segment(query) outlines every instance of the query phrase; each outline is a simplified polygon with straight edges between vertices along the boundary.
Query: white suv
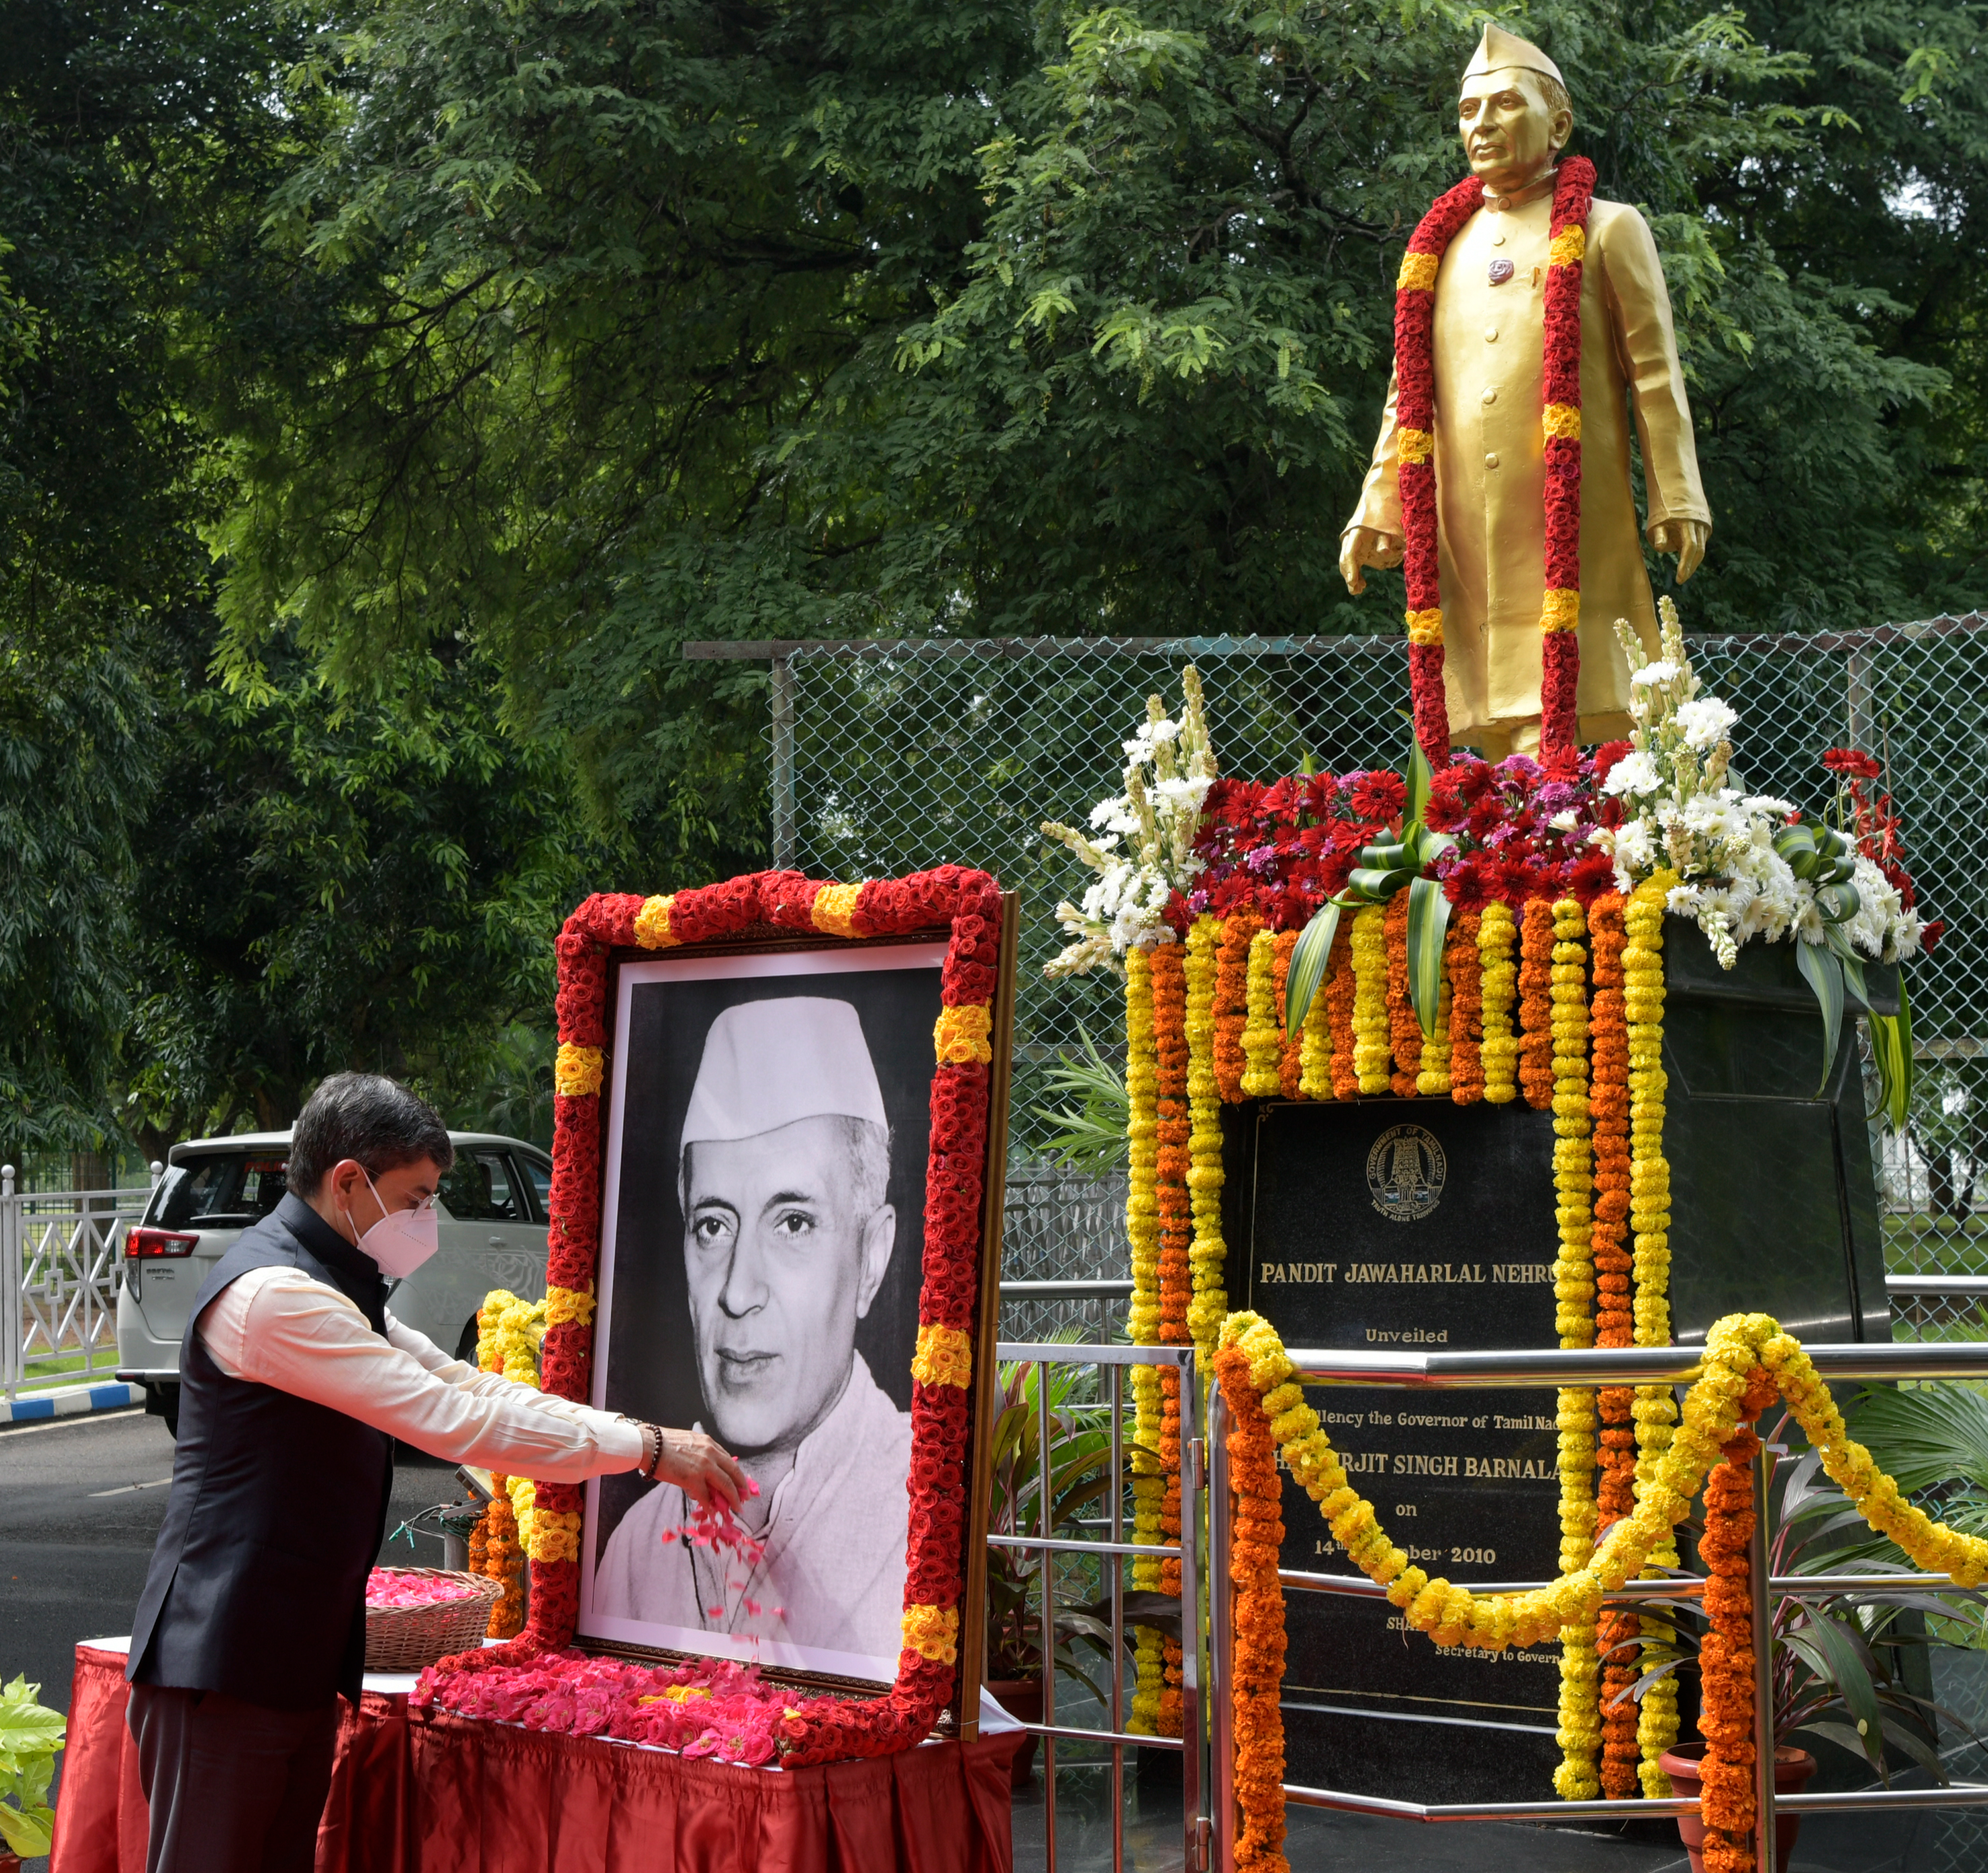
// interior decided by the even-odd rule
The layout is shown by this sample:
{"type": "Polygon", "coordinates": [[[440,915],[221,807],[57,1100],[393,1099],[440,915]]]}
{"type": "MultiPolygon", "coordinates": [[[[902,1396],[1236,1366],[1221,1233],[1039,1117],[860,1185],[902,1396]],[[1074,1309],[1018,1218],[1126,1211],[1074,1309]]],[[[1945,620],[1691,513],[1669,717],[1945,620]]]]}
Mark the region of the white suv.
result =
{"type": "MultiPolygon", "coordinates": [[[[191,1301],[214,1264],[245,1229],[271,1212],[287,1189],[284,1175],[290,1134],[286,1131],[191,1141],[171,1148],[168,1165],[139,1223],[127,1230],[117,1317],[118,1378],[144,1386],[147,1412],[162,1416],[176,1434],[181,1347],[191,1301]]],[[[462,1358],[474,1357],[475,1310],[490,1290],[503,1287],[530,1300],[545,1293],[551,1161],[539,1148],[503,1136],[451,1132],[457,1157],[439,1192],[440,1250],[413,1276],[393,1286],[390,1303],[395,1317],[462,1358]]]]}

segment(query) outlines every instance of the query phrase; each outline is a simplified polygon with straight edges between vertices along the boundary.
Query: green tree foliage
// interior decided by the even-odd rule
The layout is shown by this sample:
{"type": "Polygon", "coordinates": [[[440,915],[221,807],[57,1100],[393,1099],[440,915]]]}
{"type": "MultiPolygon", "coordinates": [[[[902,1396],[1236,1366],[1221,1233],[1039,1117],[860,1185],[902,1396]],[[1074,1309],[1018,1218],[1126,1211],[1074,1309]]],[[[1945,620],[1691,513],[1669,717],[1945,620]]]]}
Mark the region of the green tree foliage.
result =
{"type": "MultiPolygon", "coordinates": [[[[519,725],[567,739],[608,823],[642,827],[673,877],[718,867],[757,837],[756,688],[685,670],[685,639],[921,632],[1392,630],[1389,599],[1347,600],[1333,566],[1385,386],[1394,265],[1415,216],[1459,171],[1452,100],[1478,16],[1456,5],[1160,0],[1115,7],[801,0],[743,12],[702,0],[558,0],[434,10],[388,0],[323,69],[349,101],[336,134],[280,191],[273,226],[339,306],[311,349],[234,373],[249,495],[230,518],[228,609],[238,672],[277,617],[340,676],[458,627],[492,647],[519,725]]],[[[1562,59],[1605,192],[1645,206],[1667,254],[1718,523],[1693,621],[1733,628],[1836,626],[1966,603],[1975,577],[1980,397],[1970,350],[1981,274],[1980,6],[1695,10],[1545,0],[1515,18],[1562,59]]]]}
{"type": "Polygon", "coordinates": [[[214,681],[215,564],[205,537],[235,499],[231,441],[211,415],[238,345],[254,342],[281,356],[325,321],[313,276],[286,273],[259,233],[270,192],[330,121],[329,100],[282,86],[311,39],[276,5],[25,0],[0,19],[0,1139],[8,1153],[99,1149],[120,1130],[150,1155],[189,1130],[287,1121],[311,1080],[337,1066],[387,1066],[460,1108],[489,1075],[528,1085],[549,1043],[503,1027],[524,1010],[543,1022],[550,998],[546,934],[577,891],[590,849],[570,831],[570,792],[556,750],[502,735],[489,671],[445,638],[383,669],[365,695],[339,695],[278,641],[259,687],[228,692],[214,681]]]}
{"type": "Polygon", "coordinates": [[[363,701],[342,702],[290,651],[279,646],[265,665],[270,684],[251,695],[230,695],[201,680],[197,642],[134,886],[142,917],[127,1124],[147,1148],[188,1132],[286,1125],[318,1077],[345,1067],[383,1071],[414,1083],[444,1107],[472,1116],[490,1082],[526,1082],[552,1050],[530,1024],[546,1026],[554,986],[549,933],[598,860],[558,810],[564,796],[558,758],[548,747],[522,747],[499,730],[492,685],[467,656],[406,653],[363,701]]]}

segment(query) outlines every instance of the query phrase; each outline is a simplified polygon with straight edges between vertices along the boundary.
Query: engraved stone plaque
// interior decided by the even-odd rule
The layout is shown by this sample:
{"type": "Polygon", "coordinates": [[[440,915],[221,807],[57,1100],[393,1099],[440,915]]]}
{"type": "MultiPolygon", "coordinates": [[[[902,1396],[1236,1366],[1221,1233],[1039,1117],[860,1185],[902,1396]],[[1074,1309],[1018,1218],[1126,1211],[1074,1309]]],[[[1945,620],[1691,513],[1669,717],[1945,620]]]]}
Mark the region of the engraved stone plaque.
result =
{"type": "MultiPolygon", "coordinates": [[[[1289,1347],[1419,1351],[1540,1347],[1556,1344],[1551,1271],[1555,1243],[1550,1114],[1425,1100],[1270,1104],[1232,1109],[1228,1160],[1235,1210],[1229,1279],[1232,1305],[1253,1308],[1276,1324],[1289,1347]]],[[[1439,1651],[1384,1601],[1286,1594],[1290,1647],[1284,1696],[1289,1780],[1425,1802],[1499,1798],[1549,1790],[1557,1749],[1557,1649],[1439,1651]]],[[[1452,1391],[1322,1387],[1309,1394],[1349,1472],[1397,1541],[1428,1574],[1461,1582],[1549,1578],[1558,1570],[1555,1398],[1550,1390],[1452,1391]]],[[[1286,1480],[1285,1567],[1344,1575],[1354,1571],[1307,1496],[1286,1480]]]]}

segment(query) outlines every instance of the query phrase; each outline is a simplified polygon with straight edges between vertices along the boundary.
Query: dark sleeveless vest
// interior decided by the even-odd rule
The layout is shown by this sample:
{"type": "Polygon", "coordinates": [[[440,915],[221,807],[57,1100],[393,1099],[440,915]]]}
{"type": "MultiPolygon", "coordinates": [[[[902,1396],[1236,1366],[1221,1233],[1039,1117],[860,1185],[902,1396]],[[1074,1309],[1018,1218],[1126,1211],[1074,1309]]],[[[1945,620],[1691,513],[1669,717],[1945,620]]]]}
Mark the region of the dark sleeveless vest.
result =
{"type": "Polygon", "coordinates": [[[209,1355],[195,1327],[202,1310],[228,1284],[255,1268],[290,1266],[345,1293],[383,1334],[386,1288],[374,1263],[340,1236],[300,1199],[291,1194],[223,1254],[196,1295],[182,1351],[178,1443],[167,1508],[134,1621],[127,1675],[134,1682],[220,1692],[276,1709],[304,1709],[328,1702],[339,1692],[357,1701],[364,1663],[364,1585],[384,1532],[392,1483],[392,1439],[350,1416],[272,1387],[227,1377],[209,1355]]]}

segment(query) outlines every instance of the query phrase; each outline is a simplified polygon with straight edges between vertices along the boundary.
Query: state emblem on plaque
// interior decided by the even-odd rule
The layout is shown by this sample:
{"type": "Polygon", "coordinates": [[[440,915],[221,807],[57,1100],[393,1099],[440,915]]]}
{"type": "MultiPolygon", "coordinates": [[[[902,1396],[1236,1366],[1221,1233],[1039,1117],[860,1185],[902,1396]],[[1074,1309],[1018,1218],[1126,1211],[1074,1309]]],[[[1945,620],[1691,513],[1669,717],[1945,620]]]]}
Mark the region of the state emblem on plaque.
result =
{"type": "Polygon", "coordinates": [[[1391,1127],[1379,1136],[1367,1156],[1367,1178],[1374,1209],[1391,1220],[1403,1222],[1425,1219],[1438,1207],[1448,1169],[1445,1154],[1435,1136],[1418,1124],[1405,1123],[1391,1127]]]}

